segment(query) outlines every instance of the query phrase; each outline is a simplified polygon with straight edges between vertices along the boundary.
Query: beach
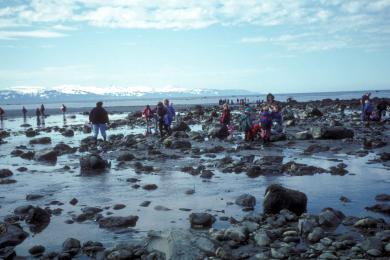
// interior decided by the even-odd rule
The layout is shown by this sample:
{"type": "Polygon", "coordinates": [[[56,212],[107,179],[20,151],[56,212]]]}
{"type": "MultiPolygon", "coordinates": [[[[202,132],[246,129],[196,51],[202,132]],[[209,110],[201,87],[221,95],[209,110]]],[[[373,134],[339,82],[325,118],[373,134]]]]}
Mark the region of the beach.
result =
{"type": "Polygon", "coordinates": [[[216,259],[253,259],[282,258],[302,259],[323,257],[327,259],[389,257],[389,202],[378,200],[378,195],[389,194],[390,180],[389,148],[390,124],[387,115],[381,123],[373,122],[366,126],[361,122],[359,99],[347,99],[301,100],[289,102],[283,99],[284,134],[273,134],[270,144],[265,145],[260,141],[246,142],[237,126],[242,108],[235,106],[232,110],[233,129],[229,136],[220,135],[219,117],[212,117],[213,110],[220,114],[221,108],[213,102],[185,104],[177,101],[176,109],[180,115],[174,124],[173,135],[162,140],[156,135],[145,135],[145,123],[139,112],[144,105],[123,106],[116,104],[108,104],[110,122],[108,142],[100,141],[95,145],[91,137],[87,112],[93,105],[70,108],[65,116],[60,114],[56,104],[48,107],[44,125],[38,125],[34,116],[25,119],[12,113],[1,124],[0,169],[8,169],[13,174],[3,175],[0,187],[1,220],[10,224],[18,224],[28,236],[9,251],[19,256],[29,256],[34,245],[42,245],[45,249],[43,255],[89,257],[121,259],[120,254],[138,254],[146,259],[189,259],[212,257],[216,259]],[[289,212],[265,215],[263,208],[266,190],[271,184],[279,184],[284,187],[302,192],[308,197],[307,214],[299,215],[289,212]],[[82,162],[96,155],[107,163],[102,171],[83,171],[82,162]],[[72,251],[62,243],[72,237],[84,243],[88,241],[100,242],[94,246],[75,246],[72,251]],[[28,220],[29,212],[40,212],[37,207],[48,213],[49,219],[45,221],[37,217],[36,222],[28,220]],[[314,222],[310,229],[303,231],[298,223],[314,222]],[[195,242],[176,244],[167,241],[173,238],[195,242]],[[192,227],[197,217],[205,219],[198,228],[192,227]],[[321,233],[317,239],[313,239],[313,231],[321,233]],[[179,258],[184,249],[188,257],[179,258]],[[117,246],[123,243],[127,245],[122,248],[117,246]]]}

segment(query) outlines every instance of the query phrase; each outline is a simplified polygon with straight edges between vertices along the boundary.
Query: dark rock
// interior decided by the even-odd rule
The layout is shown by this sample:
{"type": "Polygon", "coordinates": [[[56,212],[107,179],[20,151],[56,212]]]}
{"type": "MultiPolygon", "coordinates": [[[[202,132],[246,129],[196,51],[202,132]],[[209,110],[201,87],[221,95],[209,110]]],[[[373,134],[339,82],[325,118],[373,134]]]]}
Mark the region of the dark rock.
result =
{"type": "Polygon", "coordinates": [[[41,256],[45,251],[45,247],[41,245],[36,245],[34,246],[29,249],[29,253],[33,256],[38,257],[36,256],[41,256]]]}
{"type": "Polygon", "coordinates": [[[370,207],[366,207],[365,209],[371,211],[380,213],[388,215],[390,215],[390,205],[388,204],[380,203],[382,204],[376,204],[370,207]]]}
{"type": "Polygon", "coordinates": [[[51,138],[49,137],[43,137],[39,138],[31,139],[29,143],[32,144],[50,144],[51,142],[51,138]]]}
{"type": "Polygon", "coordinates": [[[20,167],[16,169],[18,170],[17,171],[21,172],[25,172],[29,169],[25,167],[20,167]]]}
{"type": "Polygon", "coordinates": [[[256,166],[251,166],[247,171],[247,173],[246,173],[248,177],[253,178],[260,177],[258,176],[264,175],[262,168],[260,166],[254,165],[256,166]]]}
{"type": "Polygon", "coordinates": [[[211,179],[214,174],[211,170],[203,170],[201,174],[200,175],[201,178],[207,179],[211,179]]]}
{"type": "Polygon", "coordinates": [[[313,175],[319,173],[323,173],[327,171],[324,169],[313,166],[310,166],[303,164],[296,163],[292,161],[289,162],[283,165],[282,170],[284,172],[289,174],[290,175],[296,176],[313,175]]]}
{"type": "Polygon", "coordinates": [[[193,228],[210,228],[215,221],[215,218],[211,215],[207,213],[191,213],[189,217],[192,229],[193,228]]]}
{"type": "Polygon", "coordinates": [[[354,136],[354,132],[351,130],[344,127],[336,126],[334,127],[323,127],[325,128],[316,127],[312,128],[311,131],[313,138],[318,139],[340,139],[351,138],[354,136]]]}
{"type": "Polygon", "coordinates": [[[230,135],[227,127],[228,126],[220,124],[216,124],[212,126],[211,126],[208,131],[208,136],[215,138],[223,139],[230,135]]]}
{"type": "Polygon", "coordinates": [[[25,133],[26,137],[34,137],[39,134],[35,129],[34,131],[31,127],[30,129],[27,129],[25,133]]]}
{"type": "Polygon", "coordinates": [[[345,216],[341,211],[335,210],[331,208],[326,208],[322,210],[318,217],[318,221],[320,225],[328,227],[337,227],[340,223],[341,225],[342,221],[345,217],[345,216]]]}
{"type": "Polygon", "coordinates": [[[235,203],[240,206],[250,208],[254,208],[254,207],[256,204],[256,198],[253,196],[249,194],[241,194],[235,201],[235,203]]]}
{"type": "Polygon", "coordinates": [[[340,202],[341,201],[344,203],[348,203],[352,201],[348,198],[344,196],[341,196],[340,198],[340,202]]]}
{"type": "Polygon", "coordinates": [[[294,190],[285,188],[280,185],[274,184],[268,186],[266,190],[264,199],[263,204],[263,209],[264,213],[269,214],[275,214],[279,213],[283,209],[287,209],[296,214],[300,215],[306,211],[307,203],[307,196],[303,193],[299,191],[294,190]]]}
{"type": "Polygon", "coordinates": [[[12,171],[11,171],[8,169],[0,169],[0,178],[5,178],[9,177],[13,175],[12,171]]]}
{"type": "Polygon", "coordinates": [[[65,130],[62,134],[63,136],[68,137],[73,137],[74,135],[74,131],[72,129],[69,129],[65,130]]]}
{"type": "Polygon", "coordinates": [[[4,130],[0,130],[0,138],[5,138],[10,136],[10,133],[4,130]]]}
{"type": "Polygon", "coordinates": [[[68,202],[72,205],[76,205],[78,202],[79,201],[75,198],[74,198],[68,202]]]}
{"type": "Polygon", "coordinates": [[[35,154],[35,160],[51,164],[55,164],[57,161],[57,152],[53,150],[47,149],[49,150],[43,150],[35,154]]]}
{"type": "Polygon", "coordinates": [[[103,160],[99,155],[94,154],[90,154],[84,156],[80,158],[80,168],[82,173],[99,173],[107,169],[110,165],[107,160],[103,160]]]}
{"type": "Polygon", "coordinates": [[[121,152],[117,158],[117,161],[131,161],[135,159],[135,156],[132,154],[128,152],[121,152]]]}
{"type": "Polygon", "coordinates": [[[81,249],[81,245],[80,241],[74,238],[69,238],[65,240],[62,246],[63,252],[66,253],[67,253],[73,256],[77,254],[80,250],[81,249]]]}
{"type": "Polygon", "coordinates": [[[388,194],[380,194],[376,196],[375,199],[375,200],[380,201],[390,201],[390,195],[388,194]]]}
{"type": "MultiPolygon", "coordinates": [[[[18,245],[23,242],[28,235],[28,233],[24,231],[23,230],[20,226],[16,224],[12,224],[1,222],[0,223],[0,249],[2,249],[8,247],[13,247],[18,245]]],[[[0,257],[2,257],[2,255],[0,252],[0,257]]]]}
{"type": "Polygon", "coordinates": [[[50,221],[50,214],[45,210],[39,207],[34,207],[30,208],[26,216],[25,215],[25,219],[27,223],[42,227],[46,227],[50,221]]]}
{"type": "Polygon", "coordinates": [[[140,206],[143,207],[148,207],[151,203],[151,201],[145,201],[141,203],[140,206]]]}
{"type": "Polygon", "coordinates": [[[122,204],[115,204],[113,207],[114,210],[118,210],[122,209],[126,207],[126,205],[122,204]]]}
{"type": "Polygon", "coordinates": [[[59,155],[74,153],[77,151],[77,148],[73,148],[68,145],[63,143],[60,143],[58,144],[52,149],[59,155]]]}
{"type": "Polygon", "coordinates": [[[147,185],[143,185],[142,188],[146,190],[154,190],[158,188],[159,187],[155,184],[145,184],[147,185]]]}
{"type": "Polygon", "coordinates": [[[2,185],[13,184],[17,182],[16,180],[12,179],[0,179],[0,185],[2,185]]]}
{"type": "Polygon", "coordinates": [[[308,115],[308,116],[315,117],[319,117],[323,116],[323,113],[316,107],[312,107],[314,108],[308,108],[306,111],[308,115]]]}
{"type": "Polygon", "coordinates": [[[98,221],[100,229],[101,228],[105,228],[109,229],[112,228],[116,228],[133,227],[135,226],[138,220],[138,216],[134,216],[130,215],[131,216],[123,217],[116,216],[104,217],[102,218],[98,221]]]}

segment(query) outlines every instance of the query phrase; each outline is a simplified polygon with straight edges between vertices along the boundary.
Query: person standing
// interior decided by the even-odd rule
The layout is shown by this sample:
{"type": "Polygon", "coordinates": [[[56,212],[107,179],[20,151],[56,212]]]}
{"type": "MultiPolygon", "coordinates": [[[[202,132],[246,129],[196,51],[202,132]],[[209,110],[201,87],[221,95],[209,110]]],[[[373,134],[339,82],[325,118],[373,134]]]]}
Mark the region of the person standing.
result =
{"type": "Polygon", "coordinates": [[[41,104],[40,113],[42,117],[43,121],[44,120],[45,114],[45,108],[43,104],[41,104]]]}
{"type": "Polygon", "coordinates": [[[96,107],[92,109],[89,115],[89,120],[92,124],[93,132],[95,140],[96,142],[99,132],[99,130],[102,136],[104,141],[106,141],[106,126],[109,122],[108,114],[106,110],[103,107],[103,102],[100,101],[96,103],[96,107]]]}
{"type": "Polygon", "coordinates": [[[151,131],[152,126],[151,125],[153,116],[153,112],[150,107],[151,106],[147,105],[144,110],[143,113],[143,117],[145,118],[146,122],[146,134],[152,134],[152,129],[151,131]]]}
{"type": "Polygon", "coordinates": [[[164,105],[167,109],[167,113],[164,120],[168,130],[168,133],[170,136],[171,132],[171,125],[175,117],[176,113],[175,109],[174,108],[172,103],[170,103],[168,99],[165,99],[164,101],[164,105]]]}
{"type": "Polygon", "coordinates": [[[41,114],[41,110],[38,108],[36,108],[36,114],[37,120],[37,124],[39,127],[41,123],[40,118],[41,114]]]}
{"type": "Polygon", "coordinates": [[[24,105],[22,108],[23,117],[26,118],[27,112],[28,112],[26,108],[25,107],[24,105]]]}
{"type": "Polygon", "coordinates": [[[270,142],[272,123],[272,118],[271,114],[269,110],[270,109],[267,105],[266,107],[264,107],[261,113],[261,120],[260,118],[261,124],[261,136],[263,140],[264,143],[268,143],[270,142]]]}
{"type": "Polygon", "coordinates": [[[220,123],[227,126],[230,125],[231,117],[230,111],[229,107],[227,103],[226,102],[223,106],[223,109],[222,114],[220,119],[220,123]]]}
{"type": "Polygon", "coordinates": [[[165,118],[168,112],[166,106],[164,106],[163,102],[158,102],[157,107],[157,112],[159,129],[160,135],[162,139],[164,137],[165,133],[169,134],[169,130],[166,124],[165,123],[165,118]]]}
{"type": "Polygon", "coordinates": [[[0,107],[0,118],[2,121],[5,114],[5,111],[0,107]]]}
{"type": "Polygon", "coordinates": [[[64,116],[66,114],[67,108],[63,103],[61,107],[62,108],[60,108],[64,116]]]}

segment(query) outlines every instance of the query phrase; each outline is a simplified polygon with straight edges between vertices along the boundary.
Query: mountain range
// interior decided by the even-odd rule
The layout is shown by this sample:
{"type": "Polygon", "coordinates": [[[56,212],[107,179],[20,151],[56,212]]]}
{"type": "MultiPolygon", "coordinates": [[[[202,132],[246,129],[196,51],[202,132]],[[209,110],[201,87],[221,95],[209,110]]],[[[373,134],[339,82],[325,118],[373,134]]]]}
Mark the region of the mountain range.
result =
{"type": "Polygon", "coordinates": [[[256,93],[251,91],[234,89],[219,90],[215,89],[189,89],[173,87],[150,88],[146,87],[127,88],[123,87],[115,87],[113,86],[105,88],[96,87],[68,86],[61,86],[54,88],[48,88],[32,86],[27,86],[25,87],[17,87],[5,90],[0,90],[0,104],[14,104],[48,102],[90,101],[95,100],[131,99],[169,98],[192,98],[226,96],[243,96],[256,95],[256,93]]]}

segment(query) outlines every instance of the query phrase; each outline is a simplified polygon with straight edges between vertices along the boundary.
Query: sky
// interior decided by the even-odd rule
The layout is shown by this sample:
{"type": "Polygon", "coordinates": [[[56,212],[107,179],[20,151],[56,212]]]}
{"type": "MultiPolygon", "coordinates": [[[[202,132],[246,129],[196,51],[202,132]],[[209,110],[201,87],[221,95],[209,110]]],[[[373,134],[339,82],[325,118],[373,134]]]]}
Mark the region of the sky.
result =
{"type": "Polygon", "coordinates": [[[180,0],[0,0],[0,90],[7,90],[16,87],[38,86],[49,89],[57,89],[64,86],[109,88],[113,86],[138,89],[148,88],[223,89],[243,89],[263,93],[269,92],[280,93],[390,89],[390,0],[180,0]]]}

